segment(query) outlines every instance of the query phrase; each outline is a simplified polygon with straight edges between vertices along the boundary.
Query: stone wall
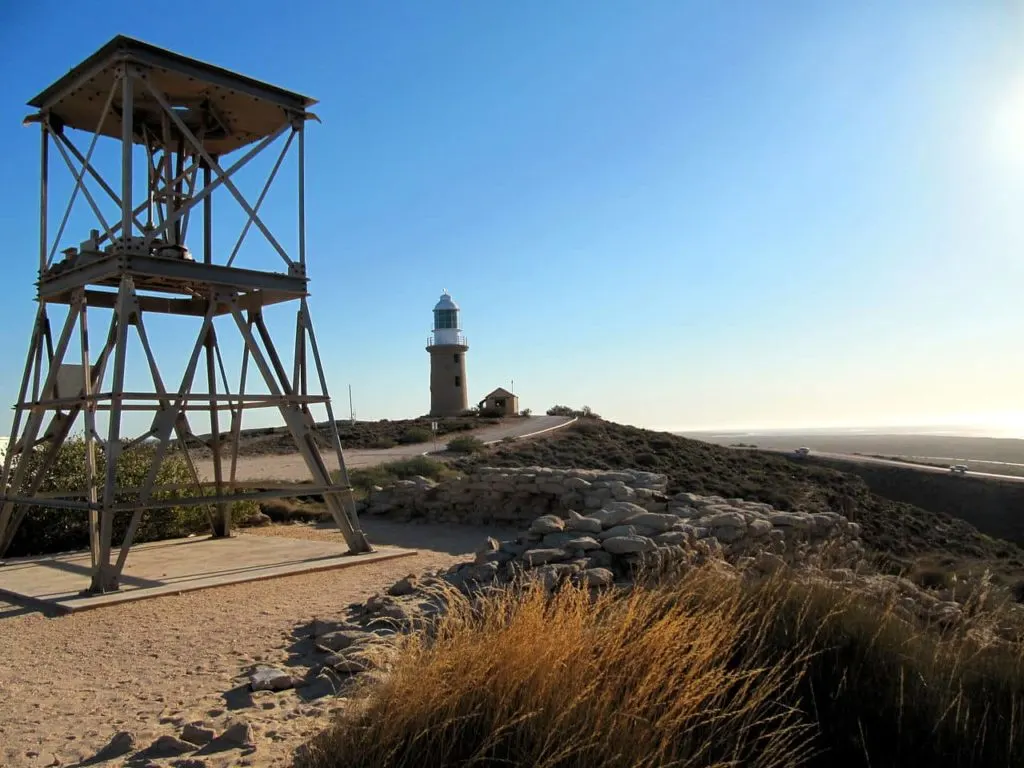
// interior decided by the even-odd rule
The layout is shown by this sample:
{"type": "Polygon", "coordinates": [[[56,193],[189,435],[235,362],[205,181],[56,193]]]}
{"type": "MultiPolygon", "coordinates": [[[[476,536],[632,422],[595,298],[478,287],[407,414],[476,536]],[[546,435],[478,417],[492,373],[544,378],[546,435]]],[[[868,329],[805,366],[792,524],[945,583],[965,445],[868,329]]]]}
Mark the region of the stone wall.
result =
{"type": "Polygon", "coordinates": [[[655,512],[667,511],[667,478],[660,474],[631,470],[617,471],[543,468],[499,468],[483,467],[468,474],[437,483],[422,477],[398,482],[392,486],[374,489],[360,511],[360,515],[383,516],[393,520],[508,525],[527,524],[536,518],[548,514],[563,516],[570,510],[581,512],[599,510],[609,501],[628,501],[655,512]]]}

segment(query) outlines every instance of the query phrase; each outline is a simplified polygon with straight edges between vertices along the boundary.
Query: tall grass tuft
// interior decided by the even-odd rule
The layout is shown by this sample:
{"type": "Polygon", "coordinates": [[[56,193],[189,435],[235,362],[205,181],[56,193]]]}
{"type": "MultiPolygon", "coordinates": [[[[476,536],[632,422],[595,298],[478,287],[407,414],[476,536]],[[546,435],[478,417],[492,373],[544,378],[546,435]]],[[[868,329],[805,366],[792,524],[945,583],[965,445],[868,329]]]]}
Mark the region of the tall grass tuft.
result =
{"type": "Polygon", "coordinates": [[[357,709],[315,740],[301,763],[307,767],[513,765],[543,768],[623,766],[788,766],[808,754],[811,730],[787,702],[795,695],[801,661],[795,653],[769,666],[759,663],[770,635],[727,584],[719,581],[698,607],[671,590],[637,590],[625,597],[606,595],[592,601],[586,589],[567,589],[550,599],[538,588],[499,590],[475,605],[460,596],[450,595],[451,610],[432,634],[410,637],[390,678],[357,709]]]}
{"type": "Polygon", "coordinates": [[[978,767],[1024,765],[1024,670],[1020,642],[997,639],[990,629],[1006,621],[1005,606],[970,606],[958,626],[941,626],[900,617],[894,600],[843,585],[782,574],[752,582],[720,569],[706,566],[679,577],[592,599],[587,590],[568,587],[551,597],[535,587],[498,589],[472,602],[454,592],[446,597],[452,608],[434,629],[405,639],[391,674],[308,746],[298,763],[306,768],[345,766],[541,766],[555,768],[630,766],[820,766],[832,768],[912,765],[978,767]]]}

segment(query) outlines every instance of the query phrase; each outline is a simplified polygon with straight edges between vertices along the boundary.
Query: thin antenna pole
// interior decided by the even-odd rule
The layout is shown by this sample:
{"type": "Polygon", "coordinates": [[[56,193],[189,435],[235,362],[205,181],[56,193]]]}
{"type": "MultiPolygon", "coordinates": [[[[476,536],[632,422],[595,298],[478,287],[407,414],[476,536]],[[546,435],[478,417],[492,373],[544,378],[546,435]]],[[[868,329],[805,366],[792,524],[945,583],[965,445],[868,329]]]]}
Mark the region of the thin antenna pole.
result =
{"type": "Polygon", "coordinates": [[[352,394],[352,389],[351,385],[352,384],[348,385],[348,389],[350,405],[350,418],[351,424],[355,425],[355,414],[353,405],[352,394]]]}

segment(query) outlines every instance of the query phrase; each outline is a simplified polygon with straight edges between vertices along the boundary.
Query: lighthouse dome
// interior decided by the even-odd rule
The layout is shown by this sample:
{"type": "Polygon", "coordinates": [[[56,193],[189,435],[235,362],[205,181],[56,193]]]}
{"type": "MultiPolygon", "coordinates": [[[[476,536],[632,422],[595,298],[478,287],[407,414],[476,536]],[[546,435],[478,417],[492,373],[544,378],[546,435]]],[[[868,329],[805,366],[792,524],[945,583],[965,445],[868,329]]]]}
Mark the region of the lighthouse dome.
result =
{"type": "Polygon", "coordinates": [[[434,307],[434,311],[445,310],[453,310],[457,311],[459,308],[450,295],[446,290],[444,290],[438,302],[434,307]]]}

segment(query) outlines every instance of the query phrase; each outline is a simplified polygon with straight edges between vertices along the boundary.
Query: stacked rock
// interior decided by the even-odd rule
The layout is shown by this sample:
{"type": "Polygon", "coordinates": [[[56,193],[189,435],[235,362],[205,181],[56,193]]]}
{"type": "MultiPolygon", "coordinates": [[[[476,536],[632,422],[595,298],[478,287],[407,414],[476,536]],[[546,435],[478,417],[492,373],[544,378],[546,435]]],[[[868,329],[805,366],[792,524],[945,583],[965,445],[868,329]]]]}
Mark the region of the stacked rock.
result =
{"type": "Polygon", "coordinates": [[[618,471],[544,468],[540,467],[510,468],[483,467],[469,474],[438,483],[422,477],[398,482],[386,488],[374,488],[359,514],[383,516],[396,520],[477,524],[524,524],[536,517],[551,513],[564,515],[569,509],[598,510],[610,501],[630,501],[653,511],[665,511],[668,480],[665,475],[633,470],[618,471]]]}
{"type": "Polygon", "coordinates": [[[564,517],[550,514],[537,517],[518,539],[500,542],[491,538],[472,564],[461,564],[450,569],[444,578],[459,587],[510,579],[523,572],[531,573],[548,586],[570,581],[598,587],[633,578],[642,570],[659,571],[668,567],[698,565],[712,558],[735,559],[757,553],[761,570],[771,570],[785,563],[797,563],[827,546],[837,553],[852,554],[860,553],[859,526],[834,513],[793,513],[776,511],[769,505],[682,493],[667,502],[667,512],[654,512],[630,501],[611,501],[586,516],[570,510],[564,517]]]}

